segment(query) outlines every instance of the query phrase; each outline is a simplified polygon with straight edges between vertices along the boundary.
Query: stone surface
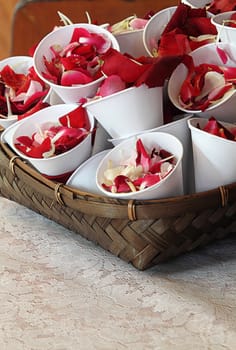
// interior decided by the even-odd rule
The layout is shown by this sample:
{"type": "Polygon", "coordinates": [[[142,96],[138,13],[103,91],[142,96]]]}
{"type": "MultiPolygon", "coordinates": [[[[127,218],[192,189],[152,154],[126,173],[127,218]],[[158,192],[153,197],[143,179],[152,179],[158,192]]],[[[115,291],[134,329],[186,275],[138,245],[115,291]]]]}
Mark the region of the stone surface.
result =
{"type": "Polygon", "coordinates": [[[117,350],[132,349],[139,350],[231,350],[235,349],[236,343],[236,242],[235,235],[145,271],[141,272],[92,243],[37,214],[13,202],[0,198],[0,325],[0,350],[117,350]]]}

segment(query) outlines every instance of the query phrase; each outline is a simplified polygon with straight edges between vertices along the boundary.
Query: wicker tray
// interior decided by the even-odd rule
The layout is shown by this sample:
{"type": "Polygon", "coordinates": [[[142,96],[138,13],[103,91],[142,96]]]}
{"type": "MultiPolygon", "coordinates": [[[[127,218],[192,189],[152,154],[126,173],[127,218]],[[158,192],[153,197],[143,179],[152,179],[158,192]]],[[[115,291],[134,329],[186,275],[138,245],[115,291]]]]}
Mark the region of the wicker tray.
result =
{"type": "Polygon", "coordinates": [[[131,264],[139,270],[143,270],[181,254],[207,244],[213,240],[220,239],[236,231],[236,183],[205,192],[178,197],[159,200],[139,201],[126,201],[97,196],[79,191],[68,186],[48,180],[21,159],[14,154],[7,144],[0,143],[0,195],[19,203],[35,211],[98,244],[106,250],[131,264]]]}

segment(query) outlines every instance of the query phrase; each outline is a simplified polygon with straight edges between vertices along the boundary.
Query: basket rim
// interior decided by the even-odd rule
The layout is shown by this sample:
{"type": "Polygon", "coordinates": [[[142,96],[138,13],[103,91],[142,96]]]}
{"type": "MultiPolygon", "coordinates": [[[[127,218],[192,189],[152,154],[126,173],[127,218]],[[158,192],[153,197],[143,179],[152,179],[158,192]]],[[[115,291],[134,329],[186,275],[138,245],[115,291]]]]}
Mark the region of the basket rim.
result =
{"type": "Polygon", "coordinates": [[[132,220],[147,219],[155,219],[170,216],[176,216],[188,212],[199,212],[206,209],[213,209],[225,207],[231,202],[236,201],[236,182],[210,190],[202,192],[187,194],[180,196],[161,199],[143,200],[134,200],[118,199],[82,191],[65,184],[51,180],[42,175],[23,159],[14,153],[8,144],[0,142],[0,152],[4,157],[6,165],[14,175],[20,177],[23,173],[37,192],[39,185],[43,186],[45,191],[49,196],[53,196],[56,201],[61,205],[67,206],[79,210],[84,213],[92,213],[102,217],[119,218],[132,220]]]}

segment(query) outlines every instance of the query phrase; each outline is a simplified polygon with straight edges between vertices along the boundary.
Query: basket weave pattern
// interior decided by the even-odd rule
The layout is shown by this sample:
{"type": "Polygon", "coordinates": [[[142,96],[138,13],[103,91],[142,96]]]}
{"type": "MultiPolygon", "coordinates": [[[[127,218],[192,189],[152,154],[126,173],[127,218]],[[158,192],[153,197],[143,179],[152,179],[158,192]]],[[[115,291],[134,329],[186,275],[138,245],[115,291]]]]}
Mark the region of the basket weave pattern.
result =
{"type": "Polygon", "coordinates": [[[31,209],[96,243],[108,251],[131,264],[139,270],[144,270],[159,263],[207,244],[213,240],[220,239],[236,231],[236,184],[206,192],[197,194],[161,200],[143,201],[138,202],[112,199],[104,197],[94,196],[88,193],[83,193],[70,187],[50,181],[42,176],[14,154],[6,144],[1,144],[0,153],[0,195],[19,203],[26,207],[31,209]]]}

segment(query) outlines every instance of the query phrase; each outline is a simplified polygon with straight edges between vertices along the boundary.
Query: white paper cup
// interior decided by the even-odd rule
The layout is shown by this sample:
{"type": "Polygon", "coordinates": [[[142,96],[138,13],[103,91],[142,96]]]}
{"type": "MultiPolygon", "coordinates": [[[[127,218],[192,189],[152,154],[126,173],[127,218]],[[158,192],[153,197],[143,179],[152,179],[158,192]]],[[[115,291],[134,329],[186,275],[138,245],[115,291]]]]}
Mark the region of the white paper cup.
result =
{"type": "Polygon", "coordinates": [[[194,173],[193,169],[192,148],[191,135],[188,126],[188,120],[193,116],[189,114],[190,115],[183,115],[179,117],[179,119],[169,123],[161,126],[153,130],[153,131],[169,133],[179,139],[182,144],[183,148],[182,167],[183,178],[184,194],[194,193],[194,173]]]}
{"type": "Polygon", "coordinates": [[[167,133],[155,132],[151,133],[145,133],[138,136],[142,141],[146,149],[152,149],[154,145],[159,146],[173,154],[177,160],[175,167],[162,181],[148,188],[136,192],[122,193],[112,193],[104,189],[102,185],[103,181],[104,172],[107,168],[111,160],[114,167],[120,165],[123,160],[128,159],[136,148],[137,137],[131,138],[121,143],[106,154],[99,165],[96,174],[96,182],[99,189],[107,196],[115,198],[128,199],[140,199],[138,200],[154,199],[171,197],[183,195],[183,184],[182,167],[183,147],[180,141],[174,136],[167,133]]]}
{"type": "MultiPolygon", "coordinates": [[[[27,75],[28,73],[29,68],[33,66],[33,58],[29,56],[12,56],[4,59],[0,61],[0,70],[1,70],[7,65],[8,65],[13,69],[15,73],[19,74],[23,74],[27,75]]],[[[14,115],[6,119],[0,118],[0,125],[5,129],[19,120],[17,115],[14,115]]],[[[44,97],[45,101],[49,95],[49,92],[48,95],[44,97]]]]}
{"type": "Polygon", "coordinates": [[[120,33],[118,34],[114,34],[119,44],[121,54],[122,53],[126,53],[136,58],[147,54],[146,50],[144,46],[143,39],[143,35],[144,29],[137,29],[139,30],[134,30],[120,33]]]}
{"type": "Polygon", "coordinates": [[[215,25],[216,28],[218,33],[218,39],[222,42],[235,43],[236,41],[236,28],[231,27],[226,23],[223,22],[230,19],[232,15],[236,13],[236,11],[228,11],[230,12],[225,12],[214,15],[211,19],[212,24],[215,25]]]}
{"type": "MultiPolygon", "coordinates": [[[[154,16],[151,17],[144,28],[143,35],[143,41],[145,49],[148,55],[152,57],[152,56],[156,56],[156,51],[158,48],[158,42],[160,39],[163,32],[177,8],[177,6],[171,6],[173,7],[168,7],[162,10],[157,12],[154,16]]],[[[205,1],[200,1],[196,0],[196,3],[205,3],[205,1]]],[[[207,16],[210,17],[213,15],[211,13],[207,12],[207,16]]],[[[196,6],[192,6],[188,5],[191,7],[195,7],[196,6]]],[[[205,6],[200,6],[203,7],[205,6]]]]}
{"type": "MultiPolygon", "coordinates": [[[[195,179],[195,188],[196,192],[200,192],[209,190],[232,183],[236,181],[236,142],[219,137],[216,136],[202,130],[201,129],[205,126],[209,119],[201,118],[193,118],[188,120],[188,125],[191,131],[193,152],[193,156],[195,179]],[[200,126],[200,130],[197,126],[198,123],[200,126]]],[[[223,125],[228,126],[236,126],[232,124],[222,122],[223,125]]]]}
{"type": "Polygon", "coordinates": [[[7,65],[11,66],[13,70],[17,73],[26,74],[28,73],[28,69],[33,66],[33,58],[30,56],[10,56],[12,57],[8,57],[0,61],[0,70],[1,70],[7,65]]]}
{"type": "MultiPolygon", "coordinates": [[[[54,177],[74,171],[77,167],[91,155],[92,150],[91,133],[81,142],[76,146],[68,151],[50,158],[33,158],[27,156],[16,148],[14,144],[15,144],[17,137],[27,135],[31,137],[34,132],[38,130],[37,126],[47,122],[57,122],[60,117],[72,111],[79,106],[76,104],[62,104],[48,107],[43,110],[39,111],[29,118],[21,121],[15,129],[13,133],[10,145],[13,149],[21,158],[25,159],[37,169],[42,174],[50,177],[54,177]]],[[[92,131],[94,124],[94,120],[90,115],[91,131],[92,131]]]]}
{"type": "MultiPolygon", "coordinates": [[[[218,102],[212,105],[204,111],[198,110],[193,110],[182,107],[179,101],[179,95],[181,86],[183,82],[187,76],[188,71],[185,65],[181,63],[182,64],[178,65],[171,75],[168,84],[168,95],[171,101],[175,107],[184,112],[189,114],[193,114],[199,116],[207,118],[213,116],[217,119],[227,122],[235,122],[236,89],[226,95],[218,102]]],[[[219,65],[223,66],[222,60],[217,52],[217,46],[224,51],[228,53],[229,58],[233,58],[236,57],[236,46],[232,45],[228,43],[219,43],[217,44],[208,44],[201,47],[195,50],[190,54],[193,58],[195,66],[204,63],[219,65]]],[[[225,66],[236,66],[236,61],[230,59],[225,66]]]]}
{"type": "MultiPolygon", "coordinates": [[[[182,165],[183,175],[184,193],[186,194],[194,192],[194,174],[193,170],[192,149],[191,134],[187,123],[188,119],[192,117],[192,115],[183,115],[178,117],[179,119],[169,123],[160,126],[156,128],[147,130],[142,133],[159,132],[165,132],[171,134],[179,139],[183,146],[183,152],[182,165]]],[[[119,145],[122,142],[126,140],[135,136],[139,135],[140,133],[136,133],[128,136],[114,139],[109,139],[109,143],[110,142],[115,146],[119,145]]]]}
{"type": "Polygon", "coordinates": [[[139,132],[156,127],[163,124],[163,88],[159,87],[149,88],[144,84],[138,87],[132,87],[102,98],[96,99],[86,103],[83,105],[98,121],[108,133],[110,137],[115,138],[129,135],[133,133],[139,132]]]}
{"type": "Polygon", "coordinates": [[[147,54],[152,57],[155,56],[154,52],[157,48],[158,46],[158,42],[166,26],[170,20],[177,8],[177,6],[171,6],[173,7],[169,7],[157,12],[156,14],[151,17],[144,28],[143,33],[143,43],[147,54]]]}
{"type": "Polygon", "coordinates": [[[102,193],[97,186],[96,181],[96,173],[97,167],[100,162],[103,158],[109,151],[109,148],[108,150],[104,150],[93,155],[80,165],[72,174],[67,181],[66,184],[67,185],[71,187],[76,188],[81,191],[92,194],[103,195],[103,191],[102,193]]]}
{"type": "Polygon", "coordinates": [[[48,61],[52,61],[53,55],[50,49],[51,45],[59,45],[64,48],[70,42],[73,32],[75,28],[84,28],[91,32],[95,32],[99,34],[104,34],[107,38],[111,40],[111,44],[114,49],[119,50],[119,45],[115,37],[107,30],[102,27],[93,24],[83,23],[78,23],[61,27],[53,31],[48,34],[41,40],[36,49],[33,57],[35,70],[41,78],[43,80],[48,83],[60,98],[66,103],[79,103],[81,98],[92,97],[94,96],[96,92],[104,77],[102,77],[87,84],[80,85],[76,86],[64,86],[52,83],[45,78],[42,73],[45,72],[46,68],[44,64],[44,55],[48,61]]]}

